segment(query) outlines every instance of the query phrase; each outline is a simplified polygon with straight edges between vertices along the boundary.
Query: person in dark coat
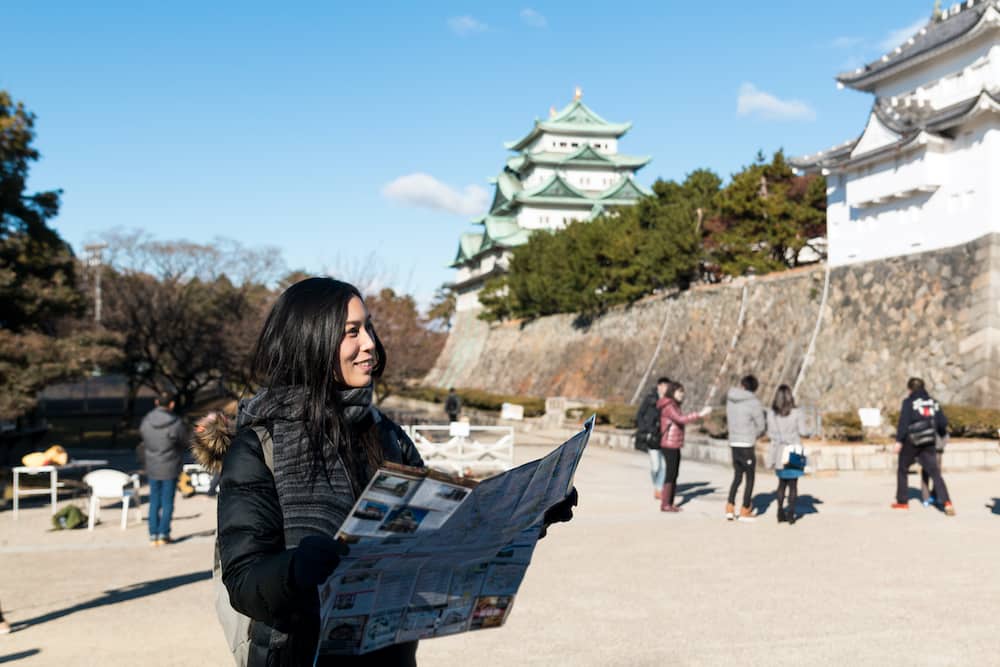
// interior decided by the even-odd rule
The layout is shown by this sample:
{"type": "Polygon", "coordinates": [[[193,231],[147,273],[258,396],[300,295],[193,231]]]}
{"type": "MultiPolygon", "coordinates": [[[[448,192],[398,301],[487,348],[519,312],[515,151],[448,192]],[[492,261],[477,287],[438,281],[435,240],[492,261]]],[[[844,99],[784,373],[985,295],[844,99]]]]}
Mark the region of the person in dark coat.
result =
{"type": "Polygon", "coordinates": [[[636,440],[635,445],[637,449],[647,451],[650,461],[650,473],[655,499],[661,499],[665,473],[665,461],[660,445],[660,411],[657,407],[657,402],[666,395],[667,389],[672,380],[666,377],[659,377],[655,386],[643,398],[636,416],[636,440]]]}
{"type": "MultiPolygon", "coordinates": [[[[386,357],[359,290],[346,283],[328,278],[310,278],[292,285],[276,300],[257,341],[252,364],[254,379],[262,388],[254,397],[240,402],[233,437],[208,438],[222,420],[208,416],[197,425],[195,455],[203,465],[221,462],[218,514],[218,544],[222,576],[233,608],[251,619],[248,667],[295,667],[313,665],[320,632],[319,586],[329,578],[349,547],[336,539],[338,530],[373,475],[385,460],[421,468],[424,463],[408,435],[372,405],[373,384],[385,369],[386,357]],[[272,439],[272,460],[269,466],[255,428],[265,428],[272,439]]],[[[417,641],[396,644],[358,656],[320,656],[317,665],[416,665],[417,641]]]]}
{"type": "Polygon", "coordinates": [[[175,400],[172,394],[162,392],[155,400],[156,407],[144,417],[140,425],[146,472],[149,482],[150,493],[148,526],[151,544],[157,547],[169,543],[171,523],[178,478],[182,469],[184,452],[188,446],[189,432],[182,418],[174,412],[175,400]]]}
{"type": "Polygon", "coordinates": [[[934,483],[936,499],[942,503],[947,516],[954,516],[955,511],[938,464],[936,445],[939,439],[947,435],[947,419],[936,400],[930,397],[921,378],[909,378],[907,385],[910,394],[902,401],[894,450],[898,457],[896,502],[891,505],[893,509],[908,510],[908,488],[907,477],[909,468],[914,462],[918,462],[934,483]]]}
{"type": "Polygon", "coordinates": [[[461,398],[456,392],[455,388],[451,387],[445,401],[445,410],[450,422],[454,422],[458,421],[461,409],[461,398]]]}

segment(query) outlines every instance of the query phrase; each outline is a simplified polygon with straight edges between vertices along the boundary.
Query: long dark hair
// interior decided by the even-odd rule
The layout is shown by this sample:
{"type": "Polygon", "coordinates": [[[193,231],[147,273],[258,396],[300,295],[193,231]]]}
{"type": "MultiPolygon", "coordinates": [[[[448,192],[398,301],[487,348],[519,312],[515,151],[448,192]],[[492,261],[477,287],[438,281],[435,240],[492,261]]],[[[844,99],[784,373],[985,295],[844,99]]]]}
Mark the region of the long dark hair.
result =
{"type": "Polygon", "coordinates": [[[780,416],[788,416],[796,406],[791,388],[787,384],[783,384],[778,387],[772,404],[772,408],[775,413],[780,416]]]}
{"type": "Polygon", "coordinates": [[[665,393],[666,397],[668,397],[673,400],[680,406],[681,401],[678,400],[676,396],[677,391],[684,389],[684,385],[679,382],[673,381],[669,382],[665,393]]]}
{"type": "MultiPolygon", "coordinates": [[[[355,435],[342,418],[342,407],[338,392],[346,388],[341,374],[339,349],[345,334],[349,301],[355,297],[363,300],[361,293],[353,285],[327,277],[313,277],[296,283],[284,291],[274,304],[266,320],[253,352],[251,371],[254,381],[266,387],[301,389],[301,412],[316,472],[323,468],[325,441],[329,438],[336,452],[341,452],[353,463],[359,458],[376,467],[381,462],[382,454],[375,425],[370,419],[362,423],[369,428],[355,435]],[[361,446],[361,451],[354,451],[352,441],[361,446]]],[[[374,343],[372,376],[373,382],[381,376],[386,364],[386,352],[369,321],[365,326],[374,343]]]]}

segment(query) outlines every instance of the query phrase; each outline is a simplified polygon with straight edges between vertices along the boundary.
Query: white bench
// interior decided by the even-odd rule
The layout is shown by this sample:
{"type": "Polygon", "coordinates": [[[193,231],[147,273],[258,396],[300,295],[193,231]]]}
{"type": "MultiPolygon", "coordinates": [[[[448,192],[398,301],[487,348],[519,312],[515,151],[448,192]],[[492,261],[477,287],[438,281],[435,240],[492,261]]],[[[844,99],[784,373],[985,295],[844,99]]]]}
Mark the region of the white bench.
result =
{"type": "Polygon", "coordinates": [[[513,467],[514,428],[506,426],[472,426],[465,422],[454,422],[449,425],[416,425],[409,427],[408,432],[427,467],[453,475],[465,477],[481,477],[506,471],[513,467]]]}

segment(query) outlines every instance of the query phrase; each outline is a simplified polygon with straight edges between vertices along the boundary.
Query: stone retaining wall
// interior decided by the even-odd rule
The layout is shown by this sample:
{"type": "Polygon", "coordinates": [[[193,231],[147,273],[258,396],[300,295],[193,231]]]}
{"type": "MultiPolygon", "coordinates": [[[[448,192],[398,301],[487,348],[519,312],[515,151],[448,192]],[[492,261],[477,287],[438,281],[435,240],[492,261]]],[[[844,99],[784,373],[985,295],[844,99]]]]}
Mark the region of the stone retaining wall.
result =
{"type": "Polygon", "coordinates": [[[876,262],[831,269],[827,299],[821,313],[826,272],[819,266],[713,286],[700,286],[680,294],[653,296],[627,307],[616,308],[592,322],[582,323],[573,315],[558,315],[527,322],[488,324],[467,311],[458,315],[445,348],[426,380],[429,385],[477,388],[496,392],[626,402],[648,388],[663,373],[686,383],[689,405],[722,405],[725,388],[750,371],[762,382],[761,396],[767,403],[779,384],[799,385],[799,403],[818,406],[822,411],[853,411],[860,407],[898,408],[909,375],[923,376],[942,402],[990,407],[1000,404],[1000,235],[994,234],[962,246],[876,262]],[[806,356],[818,319],[819,327],[812,357],[806,356]]]}
{"type": "MultiPolygon", "coordinates": [[[[888,446],[871,444],[856,444],[806,443],[805,448],[809,461],[809,472],[844,471],[895,471],[897,458],[888,446]]],[[[944,471],[979,470],[1000,470],[1000,442],[985,440],[953,441],[948,444],[942,461],[944,471]]],[[[727,441],[708,438],[699,434],[690,434],[686,440],[683,455],[685,459],[727,465],[731,464],[730,448],[727,441]]],[[[595,429],[590,442],[595,445],[619,449],[633,449],[634,437],[631,431],[610,431],[595,429]]],[[[758,448],[758,465],[764,467],[763,457],[767,444],[760,444],[758,448]]],[[[567,439],[573,434],[574,430],[566,430],[567,439]]]]}

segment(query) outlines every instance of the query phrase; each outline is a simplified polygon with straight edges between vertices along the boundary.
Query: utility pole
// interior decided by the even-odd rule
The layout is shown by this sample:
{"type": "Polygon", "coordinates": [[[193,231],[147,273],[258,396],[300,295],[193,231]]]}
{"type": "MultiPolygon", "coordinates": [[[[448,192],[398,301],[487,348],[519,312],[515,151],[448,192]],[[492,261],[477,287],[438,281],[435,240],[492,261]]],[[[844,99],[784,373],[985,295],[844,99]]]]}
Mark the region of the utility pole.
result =
{"type": "Polygon", "coordinates": [[[102,304],[101,281],[101,268],[103,264],[103,250],[108,247],[108,243],[97,243],[84,246],[84,250],[88,253],[86,262],[88,267],[94,270],[95,302],[95,308],[94,312],[96,325],[100,327],[101,319],[102,304]]]}
{"type": "MultiPolygon", "coordinates": [[[[103,242],[84,246],[84,249],[87,253],[86,266],[94,272],[95,302],[95,308],[94,312],[96,329],[99,329],[101,324],[102,299],[101,288],[101,279],[103,260],[103,250],[107,248],[108,244],[103,242]]],[[[84,413],[89,413],[89,384],[91,376],[101,375],[100,369],[95,366],[94,370],[84,378],[84,413]]]]}

